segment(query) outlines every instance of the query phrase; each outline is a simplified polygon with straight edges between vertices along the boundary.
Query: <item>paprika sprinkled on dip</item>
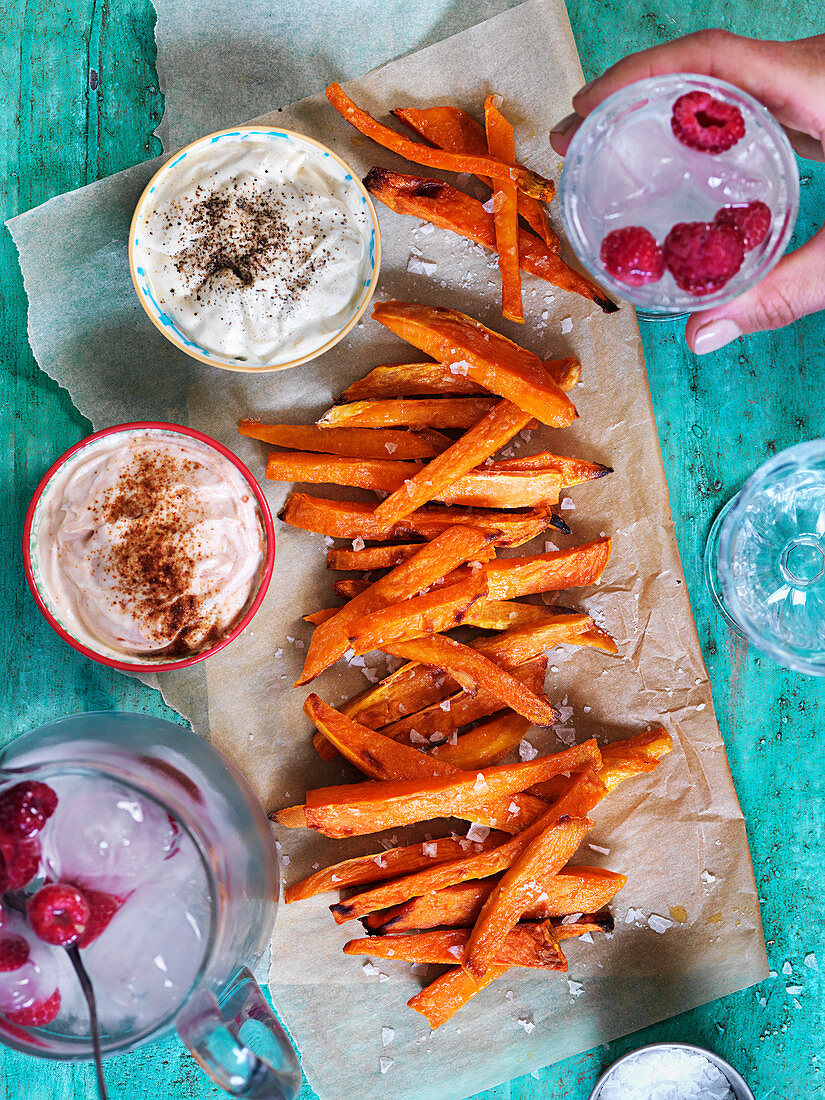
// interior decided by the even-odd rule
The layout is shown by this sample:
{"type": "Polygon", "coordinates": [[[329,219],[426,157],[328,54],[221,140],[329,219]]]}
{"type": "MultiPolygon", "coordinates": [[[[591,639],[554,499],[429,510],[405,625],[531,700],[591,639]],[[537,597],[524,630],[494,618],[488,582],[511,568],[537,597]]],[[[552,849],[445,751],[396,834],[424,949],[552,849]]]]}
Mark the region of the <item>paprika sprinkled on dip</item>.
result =
{"type": "Polygon", "coordinates": [[[274,369],[312,358],[341,338],[367,305],[377,278],[380,249],[374,208],[363,187],[344,162],[316,142],[292,132],[248,127],[209,136],[182,150],[156,174],[138,204],[130,235],[130,263],[136,288],[146,312],[166,336],[198,359],[234,369],[274,369]]]}
{"type": "Polygon", "coordinates": [[[272,523],[258,487],[237,460],[207,438],[183,428],[134,425],[99,434],[69,453],[50,473],[30,508],[24,550],[31,585],[50,620],[94,656],[155,666],[186,662],[218,647],[243,624],[272,569],[267,538],[272,523]]]}

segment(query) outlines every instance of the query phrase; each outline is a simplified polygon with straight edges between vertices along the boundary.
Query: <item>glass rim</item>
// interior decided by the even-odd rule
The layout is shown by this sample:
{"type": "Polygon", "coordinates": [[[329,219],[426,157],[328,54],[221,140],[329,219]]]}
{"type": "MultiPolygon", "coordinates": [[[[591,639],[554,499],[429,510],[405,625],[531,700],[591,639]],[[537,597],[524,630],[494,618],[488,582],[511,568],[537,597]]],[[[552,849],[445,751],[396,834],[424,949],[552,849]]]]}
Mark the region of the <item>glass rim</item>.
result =
{"type": "MultiPolygon", "coordinates": [[[[177,1015],[203,981],[214,958],[220,922],[219,891],[217,872],[208,846],[193,827],[183,818],[180,809],[145,787],[129,773],[106,762],[91,761],[80,758],[9,766],[0,754],[0,784],[5,777],[19,780],[23,776],[87,775],[91,777],[103,776],[136,792],[152,801],[167,813],[171,813],[195,846],[198,857],[206,875],[209,892],[209,927],[200,964],[192,981],[173,1008],[151,1024],[131,1035],[118,1039],[100,1039],[101,1053],[106,1056],[133,1050],[152,1041],[173,1026],[177,1015]]],[[[0,1027],[0,1042],[26,1053],[53,1060],[69,1061],[88,1060],[92,1055],[92,1037],[51,1032],[46,1025],[30,1029],[42,1041],[67,1046],[67,1050],[55,1051],[45,1050],[35,1041],[29,1044],[16,1040],[0,1027]]]]}
{"type": "Polygon", "coordinates": [[[739,491],[725,506],[725,514],[720,525],[715,566],[717,570],[719,588],[724,598],[727,612],[743,635],[762,652],[782,666],[808,675],[825,676],[825,661],[813,661],[800,654],[797,650],[781,643],[757,629],[745,611],[735,589],[719,565],[730,560],[734,538],[738,529],[738,524],[754,492],[760,488],[772,474],[786,464],[799,469],[807,462],[817,459],[825,461],[825,438],[797,443],[784,449],[761,464],[747,479],[739,491]]]}
{"type": "Polygon", "coordinates": [[[578,260],[590,275],[610,292],[644,313],[655,315],[661,320],[678,319],[692,313],[729,302],[750,290],[779,262],[787,247],[794,229],[799,205],[799,174],[795,155],[785,132],[767,108],[752,95],[730,82],[699,73],[679,72],[643,78],[621,88],[609,96],[584,119],[571,140],[562,168],[560,191],[563,224],[569,242],[578,260]],[[771,137],[780,162],[788,197],[782,228],[770,249],[763,255],[746,280],[733,289],[727,284],[714,293],[695,297],[679,290],[680,297],[671,303],[660,307],[654,302],[633,298],[635,288],[614,278],[591,257],[580,222],[572,178],[583,170],[583,145],[603,118],[638,97],[641,89],[685,82],[720,92],[725,96],[746,106],[771,137]]]}

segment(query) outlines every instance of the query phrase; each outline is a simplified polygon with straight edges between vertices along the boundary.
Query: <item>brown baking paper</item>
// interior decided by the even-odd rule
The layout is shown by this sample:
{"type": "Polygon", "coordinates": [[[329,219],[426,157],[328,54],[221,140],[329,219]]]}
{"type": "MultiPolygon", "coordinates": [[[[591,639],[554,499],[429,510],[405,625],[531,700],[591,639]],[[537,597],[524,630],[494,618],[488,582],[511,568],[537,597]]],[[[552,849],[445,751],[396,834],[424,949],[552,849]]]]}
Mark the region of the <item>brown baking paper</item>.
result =
{"type": "MultiPolygon", "coordinates": [[[[535,730],[527,737],[542,752],[594,735],[609,741],[662,721],[674,738],[674,751],[654,773],[630,780],[596,809],[590,841],[610,854],[583,847],[576,860],[624,872],[629,882],[614,903],[615,934],[566,945],[569,975],[513,971],[489,987],[436,1033],[404,1004],[427,980],[405,964],[378,961],[374,969],[339,949],[362,930],[357,923],[336,927],[328,911],[331,895],[280,908],[273,944],[270,980],[274,1003],[300,1048],[307,1077],[321,1098],[448,1100],[467,1096],[763,979],[768,968],[746,835],[717,724],[678,555],[638,329],[632,308],[606,317],[588,302],[525,276],[525,326],[501,321],[497,261],[477,247],[380,207],[384,257],[378,295],[455,307],[506,333],[545,358],[575,355],[583,364],[582,382],[572,394],[581,419],[563,431],[538,430],[519,452],[548,448],[612,465],[612,476],[573,489],[564,512],[574,536],[548,535],[561,548],[607,533],[614,537],[612,558],[600,586],[564,594],[563,602],[590,611],[616,638],[620,656],[568,647],[550,653],[547,693],[563,709],[564,730],[535,730]],[[652,914],[668,919],[676,906],[687,916],[658,933],[648,922],[652,914]]],[[[354,778],[349,767],[319,762],[301,706],[307,690],[292,690],[311,632],[300,616],[333,600],[324,538],[276,523],[276,569],[269,594],[251,627],[228,648],[190,671],[154,677],[166,700],[242,767],[269,809],[301,801],[307,788],[354,778]]],[[[110,341],[120,366],[92,378],[66,365],[49,367],[84,411],[98,410],[97,425],[161,414],[185,401],[189,424],[228,444],[262,477],[267,448],[233,432],[238,417],[310,423],[354,380],[376,364],[422,357],[367,316],[334,351],[298,369],[261,376],[234,374],[192,364],[159,337],[134,302],[122,300],[125,248],[101,231],[87,275],[107,279],[110,327],[129,336],[126,346],[110,341]],[[136,355],[147,368],[135,378],[136,355]]],[[[391,107],[457,104],[478,116],[487,93],[499,92],[516,131],[519,160],[555,178],[560,164],[547,145],[547,130],[566,111],[583,77],[561,0],[532,1],[346,85],[358,103],[383,119],[391,107]]],[[[319,95],[267,116],[265,121],[299,130],[332,146],[362,176],[372,164],[417,171],[354,132],[319,95]]],[[[379,836],[338,843],[310,833],[279,830],[284,878],[295,881],[319,865],[381,848],[379,836]]],[[[365,672],[341,662],[312,685],[332,705],[350,696],[387,668],[376,656],[365,672]]],[[[123,188],[98,183],[126,220],[148,172],[143,165],[123,188]]],[[[35,280],[26,261],[26,214],[15,231],[35,312],[35,280]]],[[[292,487],[264,485],[274,513],[292,487]]],[[[432,825],[433,835],[445,835],[456,822],[432,825]]],[[[42,366],[43,334],[31,335],[42,366]]],[[[392,844],[424,833],[398,830],[392,844]]]]}

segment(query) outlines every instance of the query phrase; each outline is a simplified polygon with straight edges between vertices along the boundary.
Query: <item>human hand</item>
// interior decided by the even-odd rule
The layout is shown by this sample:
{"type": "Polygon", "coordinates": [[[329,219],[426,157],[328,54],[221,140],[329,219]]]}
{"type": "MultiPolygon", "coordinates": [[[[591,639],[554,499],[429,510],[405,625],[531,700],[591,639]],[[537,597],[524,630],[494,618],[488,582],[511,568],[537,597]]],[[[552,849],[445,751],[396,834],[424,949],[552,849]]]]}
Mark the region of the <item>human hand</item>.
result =
{"type": "MultiPolygon", "coordinates": [[[[802,157],[825,162],[825,35],[789,42],[751,40],[719,30],[704,30],[629,56],[618,62],[597,79],[587,84],[573,97],[574,112],[556,126],[549,137],[554,151],[564,156],[572,138],[584,118],[613,92],[635,81],[674,72],[703,73],[736,85],[764,104],[784,128],[796,152],[802,157]]],[[[690,315],[685,336],[691,349],[698,354],[714,351],[742,335],[781,327],[825,307],[825,227],[800,248],[786,255],[760,283],[732,302],[690,315]]]]}

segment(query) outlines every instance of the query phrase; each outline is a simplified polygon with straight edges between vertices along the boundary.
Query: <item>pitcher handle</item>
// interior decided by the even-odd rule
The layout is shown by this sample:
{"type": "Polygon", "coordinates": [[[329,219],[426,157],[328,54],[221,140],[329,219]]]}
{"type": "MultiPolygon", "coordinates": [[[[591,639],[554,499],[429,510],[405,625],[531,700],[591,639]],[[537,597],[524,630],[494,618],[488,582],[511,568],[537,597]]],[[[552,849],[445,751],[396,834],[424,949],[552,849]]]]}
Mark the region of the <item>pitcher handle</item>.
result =
{"type": "Polygon", "coordinates": [[[243,967],[218,999],[208,988],[198,989],[177,1020],[177,1029],[181,1039],[210,1078],[231,1095],[249,1100],[293,1100],[299,1095],[302,1079],[301,1069],[289,1038],[265,1000],[258,984],[250,971],[243,967]]]}

